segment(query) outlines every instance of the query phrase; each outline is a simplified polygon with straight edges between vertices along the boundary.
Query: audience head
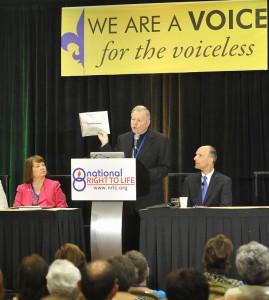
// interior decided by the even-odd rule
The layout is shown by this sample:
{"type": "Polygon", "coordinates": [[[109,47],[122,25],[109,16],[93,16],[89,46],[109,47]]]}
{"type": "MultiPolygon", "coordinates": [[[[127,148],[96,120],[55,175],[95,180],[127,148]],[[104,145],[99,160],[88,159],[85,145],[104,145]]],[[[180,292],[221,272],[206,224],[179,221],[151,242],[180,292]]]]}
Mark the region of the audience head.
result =
{"type": "Polygon", "coordinates": [[[166,295],[168,300],[207,300],[209,295],[209,287],[206,279],[203,274],[194,269],[190,269],[184,268],[185,269],[180,269],[176,271],[169,273],[166,279],[166,295]]]}
{"type": "Polygon", "coordinates": [[[51,295],[58,295],[66,297],[71,300],[76,300],[79,294],[78,281],[82,278],[79,270],[74,264],[67,260],[63,259],[56,259],[49,267],[48,273],[46,277],[47,279],[47,286],[48,290],[51,295]]]}
{"type": "Polygon", "coordinates": [[[118,279],[119,291],[128,291],[129,288],[136,283],[137,277],[137,271],[130,259],[125,255],[119,255],[108,259],[108,262],[111,264],[114,269],[116,273],[116,278],[118,279]]]}
{"type": "Polygon", "coordinates": [[[211,273],[218,274],[227,274],[229,269],[231,266],[231,257],[233,250],[233,244],[231,240],[224,235],[220,234],[208,240],[206,244],[203,257],[203,261],[205,265],[206,271],[211,273]]]}
{"type": "Polygon", "coordinates": [[[129,258],[137,270],[138,274],[136,284],[139,284],[143,282],[148,278],[149,274],[149,270],[148,263],[146,258],[141,252],[134,250],[130,251],[127,251],[125,255],[129,258]]]}
{"type": "Polygon", "coordinates": [[[85,254],[84,253],[77,245],[70,243],[65,243],[56,251],[55,255],[55,259],[65,259],[73,263],[80,271],[85,267],[87,263],[85,254]]]}
{"type": "Polygon", "coordinates": [[[88,300],[110,300],[116,294],[118,290],[118,286],[116,278],[116,274],[111,264],[104,260],[96,260],[87,264],[87,265],[83,271],[81,280],[79,284],[79,287],[84,296],[88,300]]]}
{"type": "Polygon", "coordinates": [[[47,170],[45,165],[45,161],[44,158],[38,155],[34,155],[26,159],[25,164],[24,181],[26,183],[31,183],[33,180],[34,174],[35,176],[33,166],[34,168],[35,164],[44,164],[45,168],[45,171],[44,178],[47,174],[47,170]]]}
{"type": "Polygon", "coordinates": [[[269,278],[269,249],[265,246],[257,242],[253,241],[249,243],[244,245],[243,245],[237,250],[236,259],[236,265],[238,272],[245,283],[251,285],[260,285],[266,283],[269,278]]]}
{"type": "Polygon", "coordinates": [[[48,264],[40,255],[36,254],[32,254],[31,256],[27,256],[23,258],[20,266],[19,273],[19,300],[30,300],[39,299],[48,294],[46,283],[46,277],[48,270],[48,264]]]}
{"type": "Polygon", "coordinates": [[[3,279],[3,275],[1,269],[0,270],[0,300],[2,300],[4,295],[3,279]]]}

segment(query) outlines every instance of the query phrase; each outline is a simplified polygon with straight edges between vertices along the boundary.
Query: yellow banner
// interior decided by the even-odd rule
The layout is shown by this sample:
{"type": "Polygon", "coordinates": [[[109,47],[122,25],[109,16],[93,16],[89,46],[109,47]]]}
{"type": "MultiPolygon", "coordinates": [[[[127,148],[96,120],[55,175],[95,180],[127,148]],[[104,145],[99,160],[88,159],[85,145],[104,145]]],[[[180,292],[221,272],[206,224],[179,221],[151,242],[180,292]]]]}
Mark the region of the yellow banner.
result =
{"type": "Polygon", "coordinates": [[[267,31],[267,0],[250,0],[248,1],[238,1],[192,2],[104,6],[62,8],[61,57],[61,76],[68,76],[124,74],[155,73],[193,72],[249,70],[268,70],[267,53],[268,36],[267,31]]]}

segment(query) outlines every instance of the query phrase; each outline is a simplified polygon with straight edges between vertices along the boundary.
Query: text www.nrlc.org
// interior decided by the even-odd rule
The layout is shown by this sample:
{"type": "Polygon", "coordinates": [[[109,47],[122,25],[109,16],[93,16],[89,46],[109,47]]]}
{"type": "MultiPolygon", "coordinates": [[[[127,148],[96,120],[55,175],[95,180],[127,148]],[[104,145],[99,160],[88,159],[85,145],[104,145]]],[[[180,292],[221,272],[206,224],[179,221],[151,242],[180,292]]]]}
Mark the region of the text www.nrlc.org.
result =
{"type": "Polygon", "coordinates": [[[127,191],[128,189],[128,187],[126,186],[93,186],[93,189],[96,190],[104,190],[108,191],[111,190],[109,191],[116,190],[122,190],[127,191]]]}

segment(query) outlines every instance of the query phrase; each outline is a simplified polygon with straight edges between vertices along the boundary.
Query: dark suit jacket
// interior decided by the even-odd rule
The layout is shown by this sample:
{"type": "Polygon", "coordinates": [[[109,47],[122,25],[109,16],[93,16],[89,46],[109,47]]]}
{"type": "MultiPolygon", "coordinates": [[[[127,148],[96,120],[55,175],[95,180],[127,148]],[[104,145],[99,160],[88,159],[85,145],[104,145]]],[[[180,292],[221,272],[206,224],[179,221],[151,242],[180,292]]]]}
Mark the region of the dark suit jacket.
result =
{"type": "Polygon", "coordinates": [[[232,182],[230,178],[216,171],[213,172],[207,191],[205,198],[204,204],[202,204],[202,195],[201,188],[202,190],[201,177],[201,172],[199,172],[189,176],[185,179],[183,193],[181,194],[188,197],[188,206],[202,205],[207,206],[232,206],[232,182]]]}
{"type": "MultiPolygon", "coordinates": [[[[136,210],[150,206],[164,203],[163,178],[168,174],[170,166],[170,150],[168,138],[161,133],[152,131],[149,129],[145,140],[139,154],[137,158],[147,170],[149,175],[149,193],[143,196],[137,197],[137,200],[135,204],[136,210]]],[[[115,151],[120,151],[124,152],[126,158],[132,157],[133,140],[134,134],[130,131],[119,136],[116,144],[115,151]]],[[[111,151],[111,146],[108,144],[101,148],[101,151],[111,151]]]]}

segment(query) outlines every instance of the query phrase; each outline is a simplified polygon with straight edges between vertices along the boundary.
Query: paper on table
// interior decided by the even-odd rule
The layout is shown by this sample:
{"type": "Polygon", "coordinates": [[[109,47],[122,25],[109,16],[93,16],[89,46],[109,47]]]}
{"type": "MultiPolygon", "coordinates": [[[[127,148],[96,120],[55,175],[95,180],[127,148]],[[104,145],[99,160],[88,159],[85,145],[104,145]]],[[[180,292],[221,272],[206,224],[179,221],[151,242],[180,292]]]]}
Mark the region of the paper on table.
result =
{"type": "Polygon", "coordinates": [[[93,112],[79,113],[80,123],[81,127],[82,137],[88,136],[92,136],[100,134],[102,131],[108,133],[106,134],[110,134],[110,131],[108,119],[108,112],[106,111],[96,111],[98,112],[93,112]]]}
{"type": "Polygon", "coordinates": [[[43,208],[40,206],[18,206],[17,208],[20,210],[40,210],[43,208]]]}

